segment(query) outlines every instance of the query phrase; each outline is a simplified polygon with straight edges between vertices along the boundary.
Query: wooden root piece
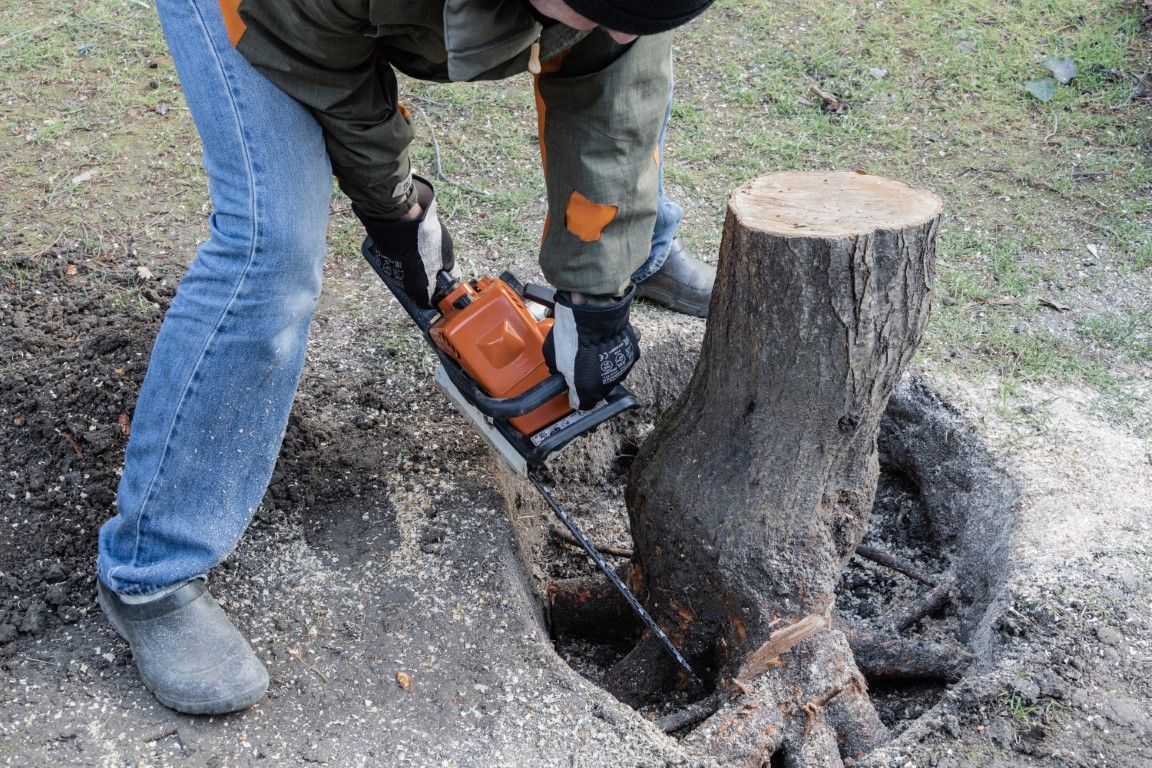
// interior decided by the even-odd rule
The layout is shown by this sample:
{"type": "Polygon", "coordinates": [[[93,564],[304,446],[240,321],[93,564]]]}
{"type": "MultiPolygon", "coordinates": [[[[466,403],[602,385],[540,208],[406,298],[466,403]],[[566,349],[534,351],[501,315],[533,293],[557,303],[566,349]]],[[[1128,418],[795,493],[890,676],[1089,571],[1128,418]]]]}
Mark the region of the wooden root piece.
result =
{"type": "Polygon", "coordinates": [[[952,682],[960,680],[966,670],[976,659],[971,653],[963,649],[930,642],[913,641],[893,634],[873,629],[860,624],[841,622],[839,627],[845,632],[857,666],[868,679],[934,680],[952,682]]]}
{"type": "Polygon", "coordinates": [[[684,741],[689,748],[707,746],[707,752],[726,765],[756,767],[767,765],[779,750],[784,765],[807,766],[841,766],[842,759],[862,756],[887,738],[888,732],[876,715],[866,694],[866,683],[851,663],[845,635],[831,627],[818,633],[783,657],[787,663],[739,687],[711,697],[659,722],[660,726],[675,730],[707,717],[684,741]],[[707,718],[708,711],[715,707],[716,712],[707,718]]]}
{"type": "MultiPolygon", "coordinates": [[[[611,545],[598,544],[592,543],[601,554],[624,558],[631,558],[634,552],[630,549],[611,545]]],[[[574,537],[567,533],[555,529],[553,533],[560,542],[583,553],[585,551],[582,546],[574,537]]]]}
{"type": "Polygon", "coordinates": [[[780,665],[780,656],[798,644],[824,630],[828,625],[824,617],[817,615],[810,615],[793,624],[772,632],[768,641],[754,651],[747,655],[736,677],[739,681],[749,681],[771,668],[780,665]]]}
{"type": "Polygon", "coordinates": [[[672,733],[705,720],[717,711],[726,699],[724,692],[717,691],[700,701],[694,703],[683,709],[660,718],[656,721],[656,725],[665,733],[672,733]]]}
{"type": "Polygon", "coordinates": [[[861,544],[854,553],[864,559],[883,565],[929,586],[935,586],[936,581],[922,571],[908,563],[899,559],[887,552],[876,548],[861,544]]]}
{"type": "Polygon", "coordinates": [[[683,676],[663,645],[648,632],[632,650],[609,669],[605,678],[604,687],[621,702],[634,708],[639,708],[654,694],[661,690],[667,690],[675,685],[674,681],[683,676]]]}
{"type": "Polygon", "coordinates": [[[922,618],[946,605],[951,600],[956,581],[950,574],[943,577],[938,585],[921,598],[909,604],[889,611],[882,620],[899,631],[904,631],[913,625],[922,618]]]}

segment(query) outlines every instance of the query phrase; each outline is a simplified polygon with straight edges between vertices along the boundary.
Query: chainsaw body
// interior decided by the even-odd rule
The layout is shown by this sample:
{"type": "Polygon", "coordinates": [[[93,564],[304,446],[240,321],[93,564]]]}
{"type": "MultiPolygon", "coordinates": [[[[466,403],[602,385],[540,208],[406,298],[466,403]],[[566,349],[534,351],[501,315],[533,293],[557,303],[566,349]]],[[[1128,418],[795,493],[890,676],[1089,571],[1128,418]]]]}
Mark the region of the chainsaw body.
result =
{"type": "Polygon", "coordinates": [[[503,459],[521,476],[542,465],[549,455],[613,417],[639,405],[634,395],[620,384],[602,401],[589,410],[575,410],[569,403],[567,384],[561,375],[550,373],[543,356],[543,343],[553,323],[554,289],[520,282],[510,273],[468,281],[450,278],[442,272],[433,301],[437,309],[422,309],[391,279],[373,245],[367,240],[363,250],[366,258],[424,334],[441,361],[435,379],[503,459]],[[536,314],[528,305],[536,304],[536,314]]]}

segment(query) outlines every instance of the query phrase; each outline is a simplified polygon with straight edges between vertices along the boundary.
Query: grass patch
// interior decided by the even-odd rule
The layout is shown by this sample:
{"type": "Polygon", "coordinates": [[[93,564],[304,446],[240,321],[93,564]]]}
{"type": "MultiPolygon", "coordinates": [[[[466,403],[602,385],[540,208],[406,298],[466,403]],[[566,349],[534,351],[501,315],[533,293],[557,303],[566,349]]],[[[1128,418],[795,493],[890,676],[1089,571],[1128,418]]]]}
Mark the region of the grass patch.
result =
{"type": "MultiPolygon", "coordinates": [[[[1146,71],[1152,50],[1137,4],[1124,0],[960,0],[946,4],[928,0],[752,0],[721,0],[675,38],[677,91],[666,156],[666,188],[686,209],[681,239],[706,259],[717,252],[727,198],[734,188],[755,175],[781,170],[858,169],[929,188],[944,197],[946,216],[940,235],[936,308],[920,355],[968,378],[997,377],[1006,403],[1037,382],[1093,386],[1118,408],[1139,411],[1134,388],[1149,361],[1148,306],[1152,304],[1152,169],[1147,99],[1136,97],[1134,76],[1146,71]],[[1073,58],[1079,75],[1042,104],[1024,91],[1024,81],[1049,76],[1043,61],[1049,56],[1073,58]],[[1043,297],[1071,308],[1066,314],[1039,307],[1043,297]]],[[[15,0],[0,7],[0,123],[0,177],[14,194],[0,197],[0,282],[18,287],[30,267],[20,260],[72,248],[99,257],[183,266],[206,231],[207,197],[198,144],[154,11],[123,0],[95,0],[64,8],[47,0],[15,0]]],[[[439,85],[401,78],[401,98],[416,109],[413,157],[418,172],[435,180],[438,163],[447,178],[436,180],[440,206],[466,270],[478,275],[510,267],[532,280],[544,209],[531,80],[524,76],[497,83],[439,85]]],[[[359,265],[360,230],[343,198],[335,198],[329,269],[359,265]]]]}

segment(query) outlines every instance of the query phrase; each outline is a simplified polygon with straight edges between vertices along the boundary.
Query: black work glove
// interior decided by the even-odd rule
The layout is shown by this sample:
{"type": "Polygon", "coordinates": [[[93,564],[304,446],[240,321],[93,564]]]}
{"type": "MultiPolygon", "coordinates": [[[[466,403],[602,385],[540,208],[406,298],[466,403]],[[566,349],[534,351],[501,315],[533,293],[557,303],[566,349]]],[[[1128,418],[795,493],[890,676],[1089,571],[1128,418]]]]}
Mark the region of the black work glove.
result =
{"type": "Polygon", "coordinates": [[[634,286],[619,302],[607,306],[575,305],[567,298],[558,293],[554,310],[555,322],[544,342],[543,353],[550,371],[562,373],[569,387],[569,401],[574,409],[587,410],[606,397],[609,392],[626,377],[640,355],[637,336],[629,321],[629,308],[635,292],[634,286]]]}
{"type": "Polygon", "coordinates": [[[419,219],[408,221],[392,221],[375,218],[362,214],[354,204],[353,209],[363,224],[379,258],[374,260],[371,249],[366,249],[369,261],[378,274],[401,286],[406,294],[421,308],[433,307],[432,299],[437,287],[437,274],[442,271],[456,277],[452,238],[438,218],[434,190],[427,181],[419,177],[414,177],[423,211],[419,219]]]}

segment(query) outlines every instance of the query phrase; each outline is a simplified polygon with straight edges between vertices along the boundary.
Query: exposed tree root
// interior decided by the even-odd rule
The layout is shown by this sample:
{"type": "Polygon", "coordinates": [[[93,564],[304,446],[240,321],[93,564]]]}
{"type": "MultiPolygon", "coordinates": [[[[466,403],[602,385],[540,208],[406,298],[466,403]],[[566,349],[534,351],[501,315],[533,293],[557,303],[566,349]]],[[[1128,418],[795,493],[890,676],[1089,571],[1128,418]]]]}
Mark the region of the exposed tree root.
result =
{"type": "Polygon", "coordinates": [[[715,713],[725,701],[728,696],[725,692],[717,691],[706,698],[683,709],[660,718],[656,722],[657,726],[666,733],[671,733],[703,721],[715,713]]]}
{"type": "Polygon", "coordinates": [[[911,640],[841,619],[840,624],[849,641],[857,666],[870,679],[938,680],[952,682],[960,680],[966,669],[976,660],[972,654],[961,648],[934,643],[911,640]]]}
{"type": "MultiPolygon", "coordinates": [[[[839,630],[829,629],[795,646],[779,664],[739,687],[734,687],[717,702],[707,699],[679,714],[682,719],[698,715],[715,702],[718,710],[684,740],[686,745],[719,759],[725,765],[761,768],[779,751],[784,765],[808,768],[831,768],[844,765],[843,758],[856,759],[887,739],[888,733],[868,701],[866,683],[852,662],[847,640],[839,630]]],[[[674,725],[670,716],[661,725],[674,725]]]]}
{"type": "Polygon", "coordinates": [[[891,611],[883,618],[885,622],[900,631],[906,630],[922,618],[944,606],[951,600],[955,585],[954,577],[949,573],[940,579],[939,584],[919,600],[891,611]]]}
{"type": "MultiPolygon", "coordinates": [[[[594,545],[602,554],[629,559],[633,556],[633,550],[627,548],[610,545],[593,543],[594,545]]],[[[554,529],[553,534],[560,542],[574,549],[584,552],[583,547],[574,537],[567,533],[554,529]]]]}
{"type": "Polygon", "coordinates": [[[887,567],[927,585],[932,586],[936,584],[935,580],[916,567],[899,559],[887,552],[876,548],[861,544],[854,553],[862,558],[887,567]]]}
{"type": "Polygon", "coordinates": [[[665,649],[650,633],[646,633],[637,645],[623,658],[613,665],[606,675],[604,687],[621,702],[637,709],[656,694],[674,687],[677,675],[677,667],[665,649]]]}

